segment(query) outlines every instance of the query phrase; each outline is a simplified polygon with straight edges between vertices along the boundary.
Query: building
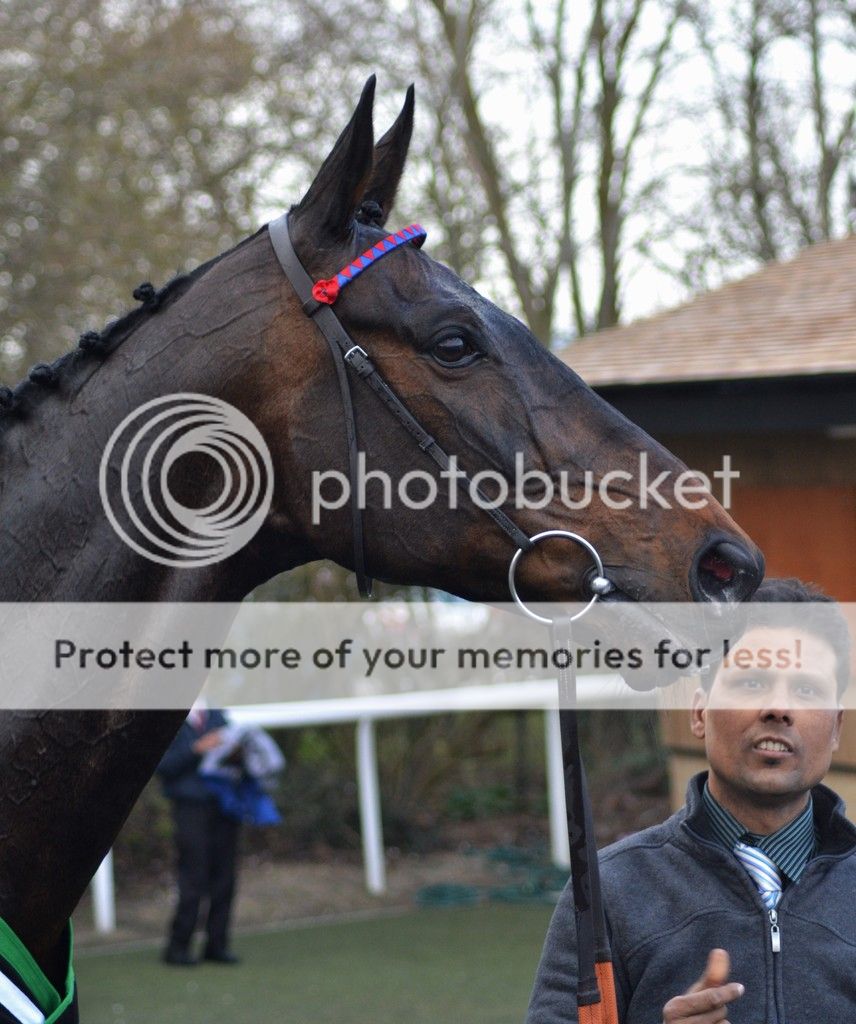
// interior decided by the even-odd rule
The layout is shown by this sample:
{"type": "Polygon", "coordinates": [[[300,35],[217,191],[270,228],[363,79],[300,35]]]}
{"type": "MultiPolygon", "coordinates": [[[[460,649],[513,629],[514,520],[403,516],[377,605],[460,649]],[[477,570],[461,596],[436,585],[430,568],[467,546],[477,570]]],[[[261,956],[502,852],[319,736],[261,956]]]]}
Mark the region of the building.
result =
{"type": "MultiPolygon", "coordinates": [[[[740,476],[734,486],[729,512],[764,551],[770,576],[795,576],[814,582],[841,601],[856,602],[856,236],[809,247],[789,262],[768,265],[752,275],[702,295],[677,308],[634,323],[602,331],[572,343],[559,355],[607,400],[682,458],[690,466],[710,474],[727,454],[740,476]]],[[[673,800],[682,803],[685,778],[700,766],[699,743],[691,736],[684,715],[664,715],[665,738],[672,751],[673,800]]],[[[836,760],[833,784],[856,805],[856,715],[836,760]]]]}

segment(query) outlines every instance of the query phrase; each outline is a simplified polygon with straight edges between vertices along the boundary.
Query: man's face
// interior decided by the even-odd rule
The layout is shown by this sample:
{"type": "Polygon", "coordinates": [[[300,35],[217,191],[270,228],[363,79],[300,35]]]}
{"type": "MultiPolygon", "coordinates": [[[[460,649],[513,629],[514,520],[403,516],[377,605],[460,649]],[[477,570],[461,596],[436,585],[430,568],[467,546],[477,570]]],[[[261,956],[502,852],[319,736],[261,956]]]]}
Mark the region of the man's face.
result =
{"type": "Polygon", "coordinates": [[[720,666],[707,697],[699,690],[693,710],[692,727],[695,736],[704,739],[711,773],[725,789],[763,804],[805,793],[828,773],[833,751],[838,747],[842,715],[837,699],[835,651],[824,639],[797,629],[757,628],[749,630],[733,648],[730,661],[720,666]]]}

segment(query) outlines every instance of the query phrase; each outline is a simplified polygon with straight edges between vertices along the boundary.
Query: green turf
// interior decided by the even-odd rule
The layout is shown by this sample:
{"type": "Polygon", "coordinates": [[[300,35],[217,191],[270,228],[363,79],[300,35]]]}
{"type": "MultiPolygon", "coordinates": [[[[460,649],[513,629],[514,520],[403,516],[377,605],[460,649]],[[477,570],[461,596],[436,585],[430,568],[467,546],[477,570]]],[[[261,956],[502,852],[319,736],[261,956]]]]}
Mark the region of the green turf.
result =
{"type": "Polygon", "coordinates": [[[550,913],[549,907],[487,905],[469,909],[426,909],[400,916],[309,927],[237,938],[235,948],[243,962],[237,967],[206,965],[190,968],[168,968],[159,962],[155,951],[103,955],[83,954],[77,960],[82,1024],[290,1024],[521,1024],[550,913]]]}

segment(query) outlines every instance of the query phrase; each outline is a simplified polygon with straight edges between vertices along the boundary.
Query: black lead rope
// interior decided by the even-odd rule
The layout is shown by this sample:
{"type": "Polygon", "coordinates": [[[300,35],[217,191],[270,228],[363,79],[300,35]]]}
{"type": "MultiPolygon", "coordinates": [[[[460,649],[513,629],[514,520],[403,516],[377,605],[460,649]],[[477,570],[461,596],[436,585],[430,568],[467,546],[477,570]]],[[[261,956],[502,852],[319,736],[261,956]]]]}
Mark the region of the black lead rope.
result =
{"type": "Polygon", "coordinates": [[[573,656],[571,623],[569,619],[556,619],[550,627],[553,649],[556,654],[559,694],[559,712],[572,886],[575,910],[578,947],[578,972],[577,1003],[581,1006],[599,1002],[601,998],[595,964],[604,954],[605,935],[596,847],[585,775],[579,743],[577,710],[576,677],[573,656]]]}
{"type": "MultiPolygon", "coordinates": [[[[364,350],[353,341],[329,305],[318,302],[313,295],[313,282],[297,256],[290,238],[287,221],[288,215],[284,214],[267,226],[274,251],[287,278],[295,290],[306,314],[315,322],[328,344],[336,367],[346,423],[351,477],[351,499],[354,563],[360,595],[371,596],[371,582],[366,570],[363,523],[356,486],[358,447],[355,415],[345,364],[374,391],[384,405],[414,440],[420,449],[425,452],[445,471],[451,465],[449,456],[413,416],[386,383],[364,350]]],[[[479,499],[480,506],[509,536],[517,547],[528,551],[532,546],[530,540],[488,497],[478,486],[474,486],[465,474],[458,472],[458,476],[479,499]]]]}

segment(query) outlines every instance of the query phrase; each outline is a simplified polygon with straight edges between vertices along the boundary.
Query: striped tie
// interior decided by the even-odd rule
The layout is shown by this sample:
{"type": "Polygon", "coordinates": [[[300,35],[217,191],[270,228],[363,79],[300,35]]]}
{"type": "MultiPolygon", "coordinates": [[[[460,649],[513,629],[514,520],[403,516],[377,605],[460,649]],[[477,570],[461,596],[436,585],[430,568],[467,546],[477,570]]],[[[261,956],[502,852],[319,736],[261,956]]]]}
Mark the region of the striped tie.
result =
{"type": "Polygon", "coordinates": [[[760,849],[738,841],[734,848],[735,855],[752,878],[758,889],[765,907],[769,910],[775,909],[780,901],[782,890],[782,884],[781,877],[773,861],[760,849]]]}

